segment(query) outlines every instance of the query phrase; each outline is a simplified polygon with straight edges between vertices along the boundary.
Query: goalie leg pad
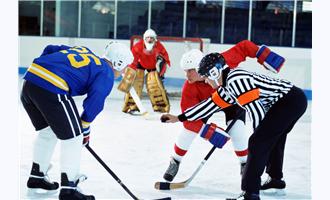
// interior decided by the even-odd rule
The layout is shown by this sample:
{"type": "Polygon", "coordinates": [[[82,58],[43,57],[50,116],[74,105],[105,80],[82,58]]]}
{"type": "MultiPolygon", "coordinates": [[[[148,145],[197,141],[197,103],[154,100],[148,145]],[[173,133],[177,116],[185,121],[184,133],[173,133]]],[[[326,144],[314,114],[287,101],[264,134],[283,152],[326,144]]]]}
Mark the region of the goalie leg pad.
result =
{"type": "Polygon", "coordinates": [[[125,93],[128,93],[132,86],[136,78],[137,74],[136,70],[133,69],[129,67],[127,67],[124,74],[123,78],[119,84],[117,88],[121,91],[125,93]]]}
{"type": "Polygon", "coordinates": [[[147,80],[146,84],[147,86],[147,90],[150,100],[152,104],[153,109],[155,112],[168,113],[170,110],[170,105],[168,97],[165,89],[157,71],[152,71],[147,74],[147,80]]]}
{"type": "MultiPolygon", "coordinates": [[[[137,69],[137,71],[133,86],[139,97],[140,99],[142,95],[143,86],[144,82],[144,70],[142,69],[137,69]]],[[[135,111],[139,111],[139,110],[133,99],[129,93],[128,91],[125,95],[124,104],[122,111],[126,113],[128,112],[135,111]]]]}

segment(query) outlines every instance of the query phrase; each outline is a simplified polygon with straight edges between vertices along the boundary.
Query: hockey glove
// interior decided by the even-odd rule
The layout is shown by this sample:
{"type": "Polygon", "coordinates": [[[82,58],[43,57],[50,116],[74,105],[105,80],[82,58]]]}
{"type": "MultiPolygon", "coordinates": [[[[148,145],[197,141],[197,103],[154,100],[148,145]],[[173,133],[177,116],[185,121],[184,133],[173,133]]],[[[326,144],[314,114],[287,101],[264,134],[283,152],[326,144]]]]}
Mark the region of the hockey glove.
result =
{"type": "Polygon", "coordinates": [[[90,127],[88,126],[87,128],[83,128],[83,145],[85,146],[89,144],[90,134],[90,127]]]}
{"type": "Polygon", "coordinates": [[[211,143],[218,148],[222,148],[226,143],[229,140],[230,136],[221,128],[216,126],[216,124],[212,123],[210,124],[204,124],[202,128],[201,127],[200,136],[203,138],[207,140],[211,143]]]}
{"type": "Polygon", "coordinates": [[[280,70],[285,60],[282,56],[279,55],[274,52],[270,51],[270,50],[267,46],[263,45],[259,48],[259,49],[256,54],[257,59],[258,57],[258,62],[264,66],[267,69],[275,73],[278,73],[280,70]]]}
{"type": "Polygon", "coordinates": [[[159,73],[160,78],[162,78],[163,80],[164,76],[164,75],[166,71],[167,67],[165,59],[160,55],[158,55],[157,58],[156,64],[156,68],[159,73]]]}

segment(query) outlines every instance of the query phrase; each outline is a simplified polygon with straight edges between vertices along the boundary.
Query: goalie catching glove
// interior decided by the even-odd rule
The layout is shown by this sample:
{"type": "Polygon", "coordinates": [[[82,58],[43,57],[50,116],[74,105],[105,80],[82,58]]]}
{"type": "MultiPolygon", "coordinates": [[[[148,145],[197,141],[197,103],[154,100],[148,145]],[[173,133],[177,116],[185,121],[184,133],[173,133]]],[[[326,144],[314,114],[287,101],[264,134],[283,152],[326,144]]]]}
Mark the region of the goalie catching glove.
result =
{"type": "Polygon", "coordinates": [[[212,123],[210,124],[204,124],[202,128],[201,127],[200,136],[203,138],[207,140],[211,143],[218,148],[222,148],[230,138],[230,136],[222,128],[218,127],[217,126],[216,124],[212,123]]]}
{"type": "Polygon", "coordinates": [[[267,69],[275,73],[278,73],[280,70],[282,66],[285,61],[285,59],[281,56],[270,50],[267,46],[263,45],[259,48],[259,49],[256,54],[257,59],[258,57],[258,62],[264,66],[267,69]]]}

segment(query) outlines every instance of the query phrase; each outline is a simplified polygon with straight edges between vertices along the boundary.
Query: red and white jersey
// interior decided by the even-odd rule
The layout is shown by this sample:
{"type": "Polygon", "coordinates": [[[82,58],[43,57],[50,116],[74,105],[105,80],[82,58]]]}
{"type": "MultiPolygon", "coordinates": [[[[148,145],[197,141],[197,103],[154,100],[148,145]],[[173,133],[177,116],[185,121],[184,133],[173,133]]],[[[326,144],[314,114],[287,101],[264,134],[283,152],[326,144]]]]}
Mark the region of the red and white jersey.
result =
{"type": "Polygon", "coordinates": [[[157,55],[161,55],[165,60],[169,67],[170,66],[170,62],[168,54],[164,46],[158,41],[156,41],[156,42],[152,50],[153,51],[148,51],[144,48],[144,44],[143,40],[139,40],[132,48],[131,50],[133,54],[134,58],[133,62],[128,66],[136,70],[138,66],[138,62],[144,69],[156,69],[156,67],[157,55]]]}
{"type": "MultiPolygon", "coordinates": [[[[206,83],[202,81],[194,82],[195,83],[190,83],[186,80],[183,87],[182,92],[182,96],[180,104],[181,106],[181,111],[183,112],[187,109],[195,105],[208,98],[211,94],[215,92],[216,90],[206,83]]],[[[183,122],[183,126],[187,129],[196,133],[198,133],[203,124],[202,120],[197,120],[199,121],[185,121],[183,122]]]]}
{"type": "MultiPolygon", "coordinates": [[[[207,84],[203,82],[188,83],[188,81],[185,81],[182,91],[181,106],[181,111],[183,112],[187,109],[197,104],[211,96],[216,90],[207,84]]],[[[248,57],[255,58],[257,52],[259,48],[256,44],[248,40],[243,40],[228,50],[224,52],[220,53],[224,56],[226,63],[231,70],[235,68],[248,57]]],[[[203,124],[204,123],[200,120],[196,121],[184,121],[183,124],[185,128],[191,131],[198,133],[203,124]]]]}

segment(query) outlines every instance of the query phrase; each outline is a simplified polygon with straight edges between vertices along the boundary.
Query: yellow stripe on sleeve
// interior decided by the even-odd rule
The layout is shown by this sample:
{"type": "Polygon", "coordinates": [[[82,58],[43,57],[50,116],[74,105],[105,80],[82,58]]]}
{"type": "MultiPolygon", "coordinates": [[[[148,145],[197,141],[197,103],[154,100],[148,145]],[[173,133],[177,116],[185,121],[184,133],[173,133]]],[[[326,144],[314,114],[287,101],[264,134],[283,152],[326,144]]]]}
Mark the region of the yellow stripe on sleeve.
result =
{"type": "Polygon", "coordinates": [[[88,122],[81,120],[83,128],[86,128],[90,126],[90,122],[88,122]]]}

